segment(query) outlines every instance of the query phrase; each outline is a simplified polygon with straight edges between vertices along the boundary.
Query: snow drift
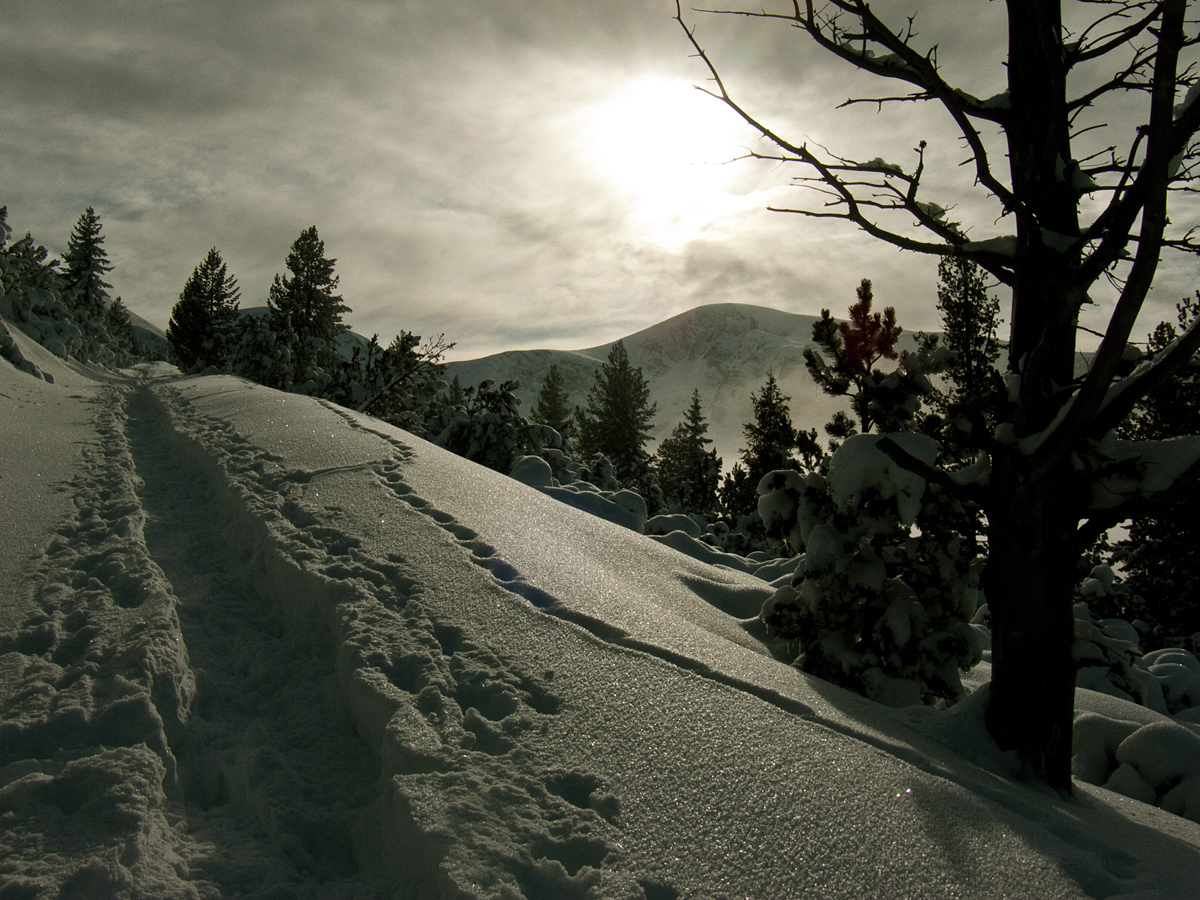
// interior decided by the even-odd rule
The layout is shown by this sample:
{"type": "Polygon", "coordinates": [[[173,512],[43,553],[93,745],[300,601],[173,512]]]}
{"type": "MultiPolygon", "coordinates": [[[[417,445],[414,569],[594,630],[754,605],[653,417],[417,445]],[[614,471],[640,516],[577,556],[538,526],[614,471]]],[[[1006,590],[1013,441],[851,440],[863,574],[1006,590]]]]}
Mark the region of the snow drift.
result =
{"type": "Polygon", "coordinates": [[[982,690],[946,714],[923,708],[889,711],[775,662],[752,632],[769,584],[748,574],[706,564],[358,414],[228,377],[184,377],[162,364],[112,376],[73,370],[17,334],[22,352],[52,383],[0,360],[0,494],[7,534],[0,555],[0,897],[692,898],[860,897],[1195,897],[1200,825],[1083,783],[1070,801],[1017,781],[981,726],[982,690]]]}

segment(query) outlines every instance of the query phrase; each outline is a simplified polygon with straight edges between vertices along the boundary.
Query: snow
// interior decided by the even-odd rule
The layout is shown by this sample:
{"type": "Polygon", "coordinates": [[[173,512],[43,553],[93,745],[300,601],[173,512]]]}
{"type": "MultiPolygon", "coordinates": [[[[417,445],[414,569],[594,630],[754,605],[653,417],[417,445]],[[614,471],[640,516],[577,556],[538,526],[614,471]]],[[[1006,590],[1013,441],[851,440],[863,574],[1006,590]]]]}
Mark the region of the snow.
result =
{"type": "Polygon", "coordinates": [[[928,202],[919,201],[914,205],[923,213],[932,219],[937,220],[945,219],[946,209],[939,205],[928,202]]]}
{"type": "MultiPolygon", "coordinates": [[[[23,355],[55,380],[51,384],[0,360],[0,494],[6,534],[0,552],[0,897],[612,898],[943,897],[1194,897],[1200,824],[1082,781],[1071,800],[1019,781],[982,726],[986,686],[950,710],[884,708],[779,664],[758,638],[756,610],[774,588],[753,574],[699,560],[354,412],[221,376],[184,377],[162,364],[114,374],[71,368],[16,333],[23,355]]],[[[1079,692],[1096,723],[1134,723],[1093,767],[1164,788],[1174,776],[1156,735],[1192,754],[1191,726],[1116,698],[1079,692]]],[[[1183,811],[1196,808],[1195,781],[1179,780],[1159,801],[1183,811]]]]}
{"type": "Polygon", "coordinates": [[[831,460],[829,476],[833,499],[840,508],[845,508],[850,498],[860,495],[868,489],[875,489],[883,499],[896,498],[902,523],[909,526],[916,520],[925,486],[923,478],[901,467],[877,447],[885,437],[899,446],[901,450],[929,466],[933,465],[937,452],[937,442],[925,435],[901,433],[888,435],[869,434],[850,436],[831,460]]]}
{"type": "Polygon", "coordinates": [[[1194,82],[1189,87],[1182,102],[1174,106],[1174,116],[1175,120],[1182,118],[1185,113],[1189,111],[1192,106],[1200,95],[1200,82],[1194,82]]]}
{"type": "Polygon", "coordinates": [[[1133,442],[1110,437],[1094,443],[1093,448],[1097,459],[1126,465],[1113,467],[1112,471],[1096,481],[1092,491],[1091,502],[1094,509],[1112,508],[1133,498],[1160,494],[1169,489],[1200,456],[1200,436],[1181,436],[1164,440],[1133,442]]]}
{"type": "Polygon", "coordinates": [[[962,245],[961,250],[972,252],[987,252],[1005,256],[1015,256],[1017,251],[1017,239],[1015,235],[1005,235],[978,241],[968,241],[962,245]]]}

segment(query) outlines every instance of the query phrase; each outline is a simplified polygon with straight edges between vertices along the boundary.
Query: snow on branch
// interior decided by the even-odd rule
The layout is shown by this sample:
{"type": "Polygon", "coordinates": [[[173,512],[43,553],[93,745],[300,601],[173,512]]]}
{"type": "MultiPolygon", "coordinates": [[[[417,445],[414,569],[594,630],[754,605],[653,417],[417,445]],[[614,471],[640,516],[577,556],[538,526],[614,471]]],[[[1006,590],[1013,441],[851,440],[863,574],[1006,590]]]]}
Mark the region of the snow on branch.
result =
{"type": "Polygon", "coordinates": [[[1095,477],[1091,493],[1091,510],[1099,512],[1106,511],[1122,520],[1134,510],[1176,490],[1200,475],[1200,435],[1186,435],[1163,440],[1126,441],[1114,439],[1092,442],[1088,454],[1081,456],[1079,466],[1093,466],[1095,477]]]}

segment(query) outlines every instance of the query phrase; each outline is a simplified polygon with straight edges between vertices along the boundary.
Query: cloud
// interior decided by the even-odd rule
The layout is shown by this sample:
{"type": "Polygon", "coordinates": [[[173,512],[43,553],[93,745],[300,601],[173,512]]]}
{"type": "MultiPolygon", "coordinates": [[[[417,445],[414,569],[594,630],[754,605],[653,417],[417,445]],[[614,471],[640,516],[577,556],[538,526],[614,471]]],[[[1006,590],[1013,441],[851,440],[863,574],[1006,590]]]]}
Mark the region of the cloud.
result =
{"type": "MultiPolygon", "coordinates": [[[[804,203],[814,199],[786,186],[795,172],[768,164],[733,163],[728,196],[752,201],[671,223],[672,211],[620,192],[589,158],[579,139],[585,112],[647,76],[704,83],[707,74],[673,20],[674,1],[424,3],[389,0],[199,0],[195,2],[58,0],[10,0],[0,38],[0,173],[11,224],[60,252],[80,211],[94,204],[104,223],[115,291],[142,316],[164,326],[183,283],[211,246],[217,246],[241,284],[244,305],[261,303],[295,236],[315,224],[337,264],[353,328],[386,339],[402,329],[456,339],[459,358],[532,343],[563,348],[594,346],[701,303],[742,301],[805,313],[847,307],[860,278],[872,277],[880,300],[897,305],[906,328],[936,328],[934,262],[877,245],[845,224],[764,212],[765,202],[804,203]]],[[[911,166],[918,141],[928,138],[926,194],[987,236],[1007,226],[974,188],[962,148],[928,110],[914,106],[833,108],[848,96],[867,96],[878,86],[800,42],[803,36],[779,23],[687,13],[735,94],[774,128],[860,158],[880,156],[911,166]]],[[[979,17],[1002,16],[1001,4],[987,4],[970,16],[918,17],[919,40],[952,48],[939,61],[982,97],[1003,77],[995,29],[979,17]]],[[[1173,306],[1195,266],[1175,264],[1163,268],[1173,306]]],[[[902,4],[875,3],[889,15],[902,4]]]]}

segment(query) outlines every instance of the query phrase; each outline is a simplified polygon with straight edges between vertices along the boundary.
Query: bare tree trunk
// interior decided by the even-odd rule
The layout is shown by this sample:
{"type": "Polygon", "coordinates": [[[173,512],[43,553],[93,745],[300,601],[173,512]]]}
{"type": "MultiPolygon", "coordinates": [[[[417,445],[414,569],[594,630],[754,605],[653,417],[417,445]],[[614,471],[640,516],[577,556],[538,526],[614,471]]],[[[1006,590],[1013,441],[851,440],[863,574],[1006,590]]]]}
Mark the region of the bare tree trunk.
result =
{"type": "Polygon", "coordinates": [[[1063,793],[1071,790],[1071,745],[1075,680],[1071,655],[1073,636],[1072,598],[1078,549],[1069,485],[1070,472],[1048,473],[1033,481],[1019,471],[1019,456],[996,461],[992,479],[992,500],[987,511],[989,522],[989,558],[983,581],[992,619],[992,681],[986,725],[1001,749],[1017,751],[1029,776],[1041,778],[1063,793]]]}

